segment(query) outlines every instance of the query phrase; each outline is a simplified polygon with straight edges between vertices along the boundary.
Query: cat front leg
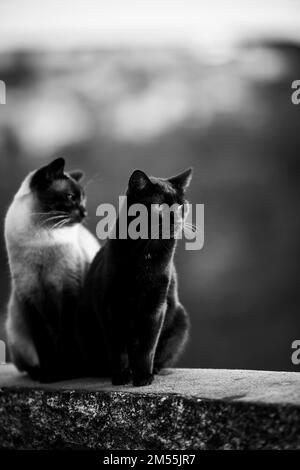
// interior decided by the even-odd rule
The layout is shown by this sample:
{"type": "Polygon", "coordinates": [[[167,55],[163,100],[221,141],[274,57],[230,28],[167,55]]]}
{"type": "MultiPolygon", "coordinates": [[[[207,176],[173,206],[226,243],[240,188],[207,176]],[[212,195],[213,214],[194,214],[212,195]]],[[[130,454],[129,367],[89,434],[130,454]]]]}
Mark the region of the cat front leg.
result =
{"type": "Polygon", "coordinates": [[[112,373],[112,385],[125,385],[131,382],[131,371],[129,366],[129,362],[128,355],[124,333],[116,331],[112,333],[111,342],[112,347],[111,351],[112,373]]]}
{"type": "MultiPolygon", "coordinates": [[[[158,374],[163,368],[172,367],[177,360],[183,350],[188,338],[189,328],[189,320],[186,312],[182,305],[178,303],[178,305],[173,306],[173,310],[171,313],[172,319],[167,328],[162,330],[159,340],[155,355],[154,364],[154,374],[158,374]]],[[[170,313],[168,310],[167,317],[170,313]]]]}
{"type": "Polygon", "coordinates": [[[128,341],[127,324],[124,316],[120,310],[119,310],[114,297],[114,304],[107,307],[107,314],[101,326],[106,333],[106,340],[108,355],[110,359],[112,382],[113,385],[125,385],[131,382],[132,377],[129,362],[127,346],[128,341]]]}
{"type": "Polygon", "coordinates": [[[112,385],[125,385],[131,382],[132,376],[131,371],[129,365],[128,354],[124,347],[123,351],[118,350],[113,352],[112,363],[112,385]]]}
{"type": "Polygon", "coordinates": [[[140,322],[138,328],[135,328],[135,333],[129,349],[129,358],[133,376],[133,386],[143,386],[150,385],[153,381],[154,377],[153,372],[153,365],[155,353],[159,338],[163,322],[164,314],[163,310],[147,318],[142,322],[140,322]]]}

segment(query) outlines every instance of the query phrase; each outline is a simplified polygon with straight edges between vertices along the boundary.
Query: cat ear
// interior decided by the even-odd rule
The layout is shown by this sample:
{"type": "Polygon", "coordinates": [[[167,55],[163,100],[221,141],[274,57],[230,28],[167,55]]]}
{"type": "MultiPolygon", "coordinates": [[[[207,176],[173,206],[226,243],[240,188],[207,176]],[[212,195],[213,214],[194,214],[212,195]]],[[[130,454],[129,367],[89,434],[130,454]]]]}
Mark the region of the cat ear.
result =
{"type": "Polygon", "coordinates": [[[47,165],[37,170],[34,174],[31,181],[31,187],[39,189],[45,188],[50,183],[55,180],[63,176],[64,172],[65,160],[62,158],[58,158],[47,165]]]}
{"type": "Polygon", "coordinates": [[[193,168],[190,168],[175,176],[168,178],[168,182],[169,182],[174,186],[181,189],[186,190],[189,185],[191,181],[193,172],[193,168]]]}
{"type": "Polygon", "coordinates": [[[84,178],[85,174],[83,171],[79,170],[74,170],[70,172],[69,171],[69,175],[76,181],[79,182],[84,178]]]}
{"type": "Polygon", "coordinates": [[[63,176],[65,164],[65,160],[62,158],[57,158],[44,168],[46,175],[47,179],[51,181],[61,177],[62,176],[63,176]]]}
{"type": "Polygon", "coordinates": [[[152,184],[150,179],[149,178],[143,171],[139,170],[135,170],[132,174],[129,181],[129,189],[132,190],[142,190],[146,188],[148,186],[152,184]]]}

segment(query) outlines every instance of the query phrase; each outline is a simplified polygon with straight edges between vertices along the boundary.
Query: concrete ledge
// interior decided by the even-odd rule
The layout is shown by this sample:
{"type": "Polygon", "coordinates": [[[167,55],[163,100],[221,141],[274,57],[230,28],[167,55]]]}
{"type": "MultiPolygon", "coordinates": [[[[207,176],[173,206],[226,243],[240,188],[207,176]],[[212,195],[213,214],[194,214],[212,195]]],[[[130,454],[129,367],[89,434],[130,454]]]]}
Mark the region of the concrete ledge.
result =
{"type": "Polygon", "coordinates": [[[19,449],[130,449],[162,450],[181,449],[185,450],[208,449],[300,449],[300,373],[229,370],[174,369],[165,375],[157,377],[153,385],[141,388],[125,387],[112,387],[108,380],[88,379],[41,385],[18,373],[12,365],[0,366],[0,448],[19,449]]]}

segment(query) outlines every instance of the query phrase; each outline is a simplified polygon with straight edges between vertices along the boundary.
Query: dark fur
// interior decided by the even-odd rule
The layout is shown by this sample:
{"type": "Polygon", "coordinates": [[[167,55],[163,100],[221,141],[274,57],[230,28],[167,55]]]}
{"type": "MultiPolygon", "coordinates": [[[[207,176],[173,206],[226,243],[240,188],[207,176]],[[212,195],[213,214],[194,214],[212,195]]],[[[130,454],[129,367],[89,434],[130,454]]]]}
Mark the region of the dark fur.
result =
{"type": "Polygon", "coordinates": [[[32,379],[45,383],[52,382],[74,377],[80,375],[78,368],[78,364],[75,359],[76,351],[74,344],[73,339],[70,335],[74,313],[78,307],[79,295],[81,291],[81,283],[75,284],[75,279],[73,289],[67,288],[58,294],[55,290],[51,291],[47,285],[39,285],[39,295],[35,299],[22,297],[19,303],[19,310],[22,314],[28,327],[40,361],[39,367],[28,367],[25,362],[22,365],[22,357],[18,357],[18,365],[22,369],[28,372],[32,379]]]}
{"type": "Polygon", "coordinates": [[[40,212],[48,213],[49,212],[65,212],[69,214],[70,222],[66,225],[71,225],[75,223],[80,223],[87,213],[85,208],[85,204],[84,200],[85,196],[83,187],[79,183],[83,176],[83,172],[79,170],[72,171],[68,175],[64,173],[64,169],[65,163],[64,159],[60,158],[55,160],[50,164],[38,170],[33,176],[30,183],[31,190],[35,193],[37,200],[37,206],[40,212]],[[59,183],[61,187],[55,186],[55,182],[59,183]]]}
{"type": "MultiPolygon", "coordinates": [[[[178,300],[176,271],[173,260],[176,244],[176,239],[172,235],[169,240],[117,239],[109,239],[96,257],[88,274],[85,290],[85,299],[79,317],[78,336],[89,372],[99,376],[108,374],[112,376],[112,381],[115,385],[128,383],[132,380],[135,387],[150,384],[153,379],[153,374],[158,373],[162,368],[172,366],[182,350],[188,335],[189,322],[185,309],[178,300]]],[[[191,169],[170,179],[148,178],[142,171],[135,171],[130,179],[127,194],[129,206],[135,203],[144,203],[148,208],[152,204],[183,204],[185,200],[185,190],[191,180],[191,169]]]]}

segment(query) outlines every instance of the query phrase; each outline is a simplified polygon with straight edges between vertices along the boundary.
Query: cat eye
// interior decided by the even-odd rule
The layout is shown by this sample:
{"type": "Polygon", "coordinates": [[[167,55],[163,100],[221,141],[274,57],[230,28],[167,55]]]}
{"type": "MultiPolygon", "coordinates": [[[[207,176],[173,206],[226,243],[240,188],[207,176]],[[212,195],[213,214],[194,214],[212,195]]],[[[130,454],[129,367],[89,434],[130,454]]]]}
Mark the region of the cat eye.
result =
{"type": "Polygon", "coordinates": [[[66,195],[66,196],[69,201],[74,202],[76,201],[76,198],[74,194],[70,193],[69,193],[67,194],[66,195]]]}

